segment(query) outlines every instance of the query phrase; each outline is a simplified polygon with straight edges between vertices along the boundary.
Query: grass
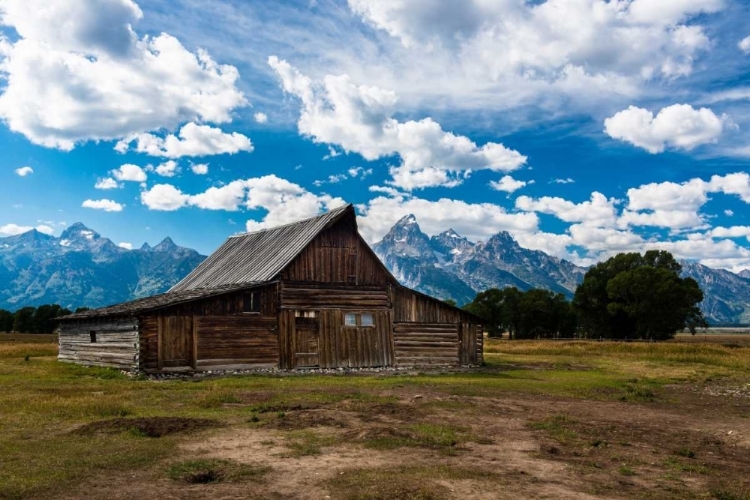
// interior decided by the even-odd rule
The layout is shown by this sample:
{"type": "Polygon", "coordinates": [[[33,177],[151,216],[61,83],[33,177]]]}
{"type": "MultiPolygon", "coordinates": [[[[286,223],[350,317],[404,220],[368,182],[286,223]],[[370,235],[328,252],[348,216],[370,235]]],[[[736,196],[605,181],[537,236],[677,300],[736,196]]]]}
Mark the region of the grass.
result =
{"type": "MultiPolygon", "coordinates": [[[[578,434],[569,428],[567,428],[575,422],[566,415],[556,415],[541,421],[529,423],[529,427],[536,430],[546,431],[552,438],[564,443],[578,438],[578,434]]],[[[600,443],[593,446],[598,447],[600,443]]]]}
{"type": "MultiPolygon", "coordinates": [[[[443,402],[424,401],[425,410],[481,412],[482,404],[465,405],[447,400],[450,395],[501,398],[508,393],[626,401],[643,405],[660,398],[660,390],[665,384],[688,381],[747,379],[750,374],[750,349],[698,344],[628,344],[569,342],[486,342],[486,365],[481,371],[438,374],[399,374],[391,376],[299,376],[247,375],[189,381],[179,380],[152,381],[124,376],[117,370],[84,367],[56,362],[56,345],[34,340],[27,342],[0,341],[0,494],[0,500],[48,496],[86,478],[110,472],[163,467],[187,437],[178,435],[147,439],[135,432],[82,436],[73,432],[82,425],[113,418],[183,417],[215,420],[224,425],[245,425],[257,418],[258,426],[282,413],[339,404],[365,411],[369,405],[394,403],[400,390],[442,396],[443,402]]],[[[481,441],[464,428],[416,420],[399,427],[404,434],[365,436],[360,444],[372,448],[391,449],[405,446],[420,447],[451,454],[464,443],[481,441]]],[[[424,473],[411,469],[398,471],[399,481],[382,485],[382,492],[370,497],[341,496],[345,498],[442,498],[447,494],[440,484],[428,483],[424,490],[413,489],[408,481],[424,473]]],[[[309,430],[284,432],[291,456],[313,456],[336,444],[327,434],[309,430]]],[[[533,428],[565,440],[576,436],[564,414],[531,424],[533,428]]],[[[672,459],[671,468],[700,467],[679,453],[672,459]]],[[[382,472],[360,473],[363,481],[375,481],[382,472]]],[[[350,491],[344,483],[337,483],[345,491],[350,491]]]]}

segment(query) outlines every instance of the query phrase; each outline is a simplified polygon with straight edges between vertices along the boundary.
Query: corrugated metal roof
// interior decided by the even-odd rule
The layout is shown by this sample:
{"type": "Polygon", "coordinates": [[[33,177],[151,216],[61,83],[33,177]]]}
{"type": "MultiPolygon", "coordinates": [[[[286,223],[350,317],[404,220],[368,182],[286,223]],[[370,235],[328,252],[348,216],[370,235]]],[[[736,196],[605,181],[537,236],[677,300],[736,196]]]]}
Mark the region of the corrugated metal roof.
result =
{"type": "Polygon", "coordinates": [[[348,204],[319,216],[294,223],[249,233],[232,236],[192,272],[169,291],[174,292],[203,288],[211,288],[224,285],[255,282],[262,282],[271,280],[281,271],[324,229],[337,221],[347,213],[351,214],[356,225],[356,219],[352,205],[348,204]]]}
{"type": "Polygon", "coordinates": [[[117,316],[130,316],[149,311],[190,301],[248,288],[265,284],[245,283],[221,286],[209,289],[194,289],[178,292],[169,292],[114,305],[82,312],[58,318],[61,321],[84,319],[94,317],[117,316]]]}

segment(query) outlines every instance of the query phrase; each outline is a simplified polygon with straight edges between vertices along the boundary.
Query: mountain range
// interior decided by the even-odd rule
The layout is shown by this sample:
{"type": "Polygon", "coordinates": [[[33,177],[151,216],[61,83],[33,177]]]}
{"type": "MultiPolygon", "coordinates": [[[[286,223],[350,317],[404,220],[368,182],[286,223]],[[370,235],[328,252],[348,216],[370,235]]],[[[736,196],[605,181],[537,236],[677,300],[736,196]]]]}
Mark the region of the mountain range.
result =
{"type": "MultiPolygon", "coordinates": [[[[56,237],[33,230],[19,235],[0,238],[0,308],[14,310],[21,307],[55,303],[71,308],[82,306],[98,307],[164,292],[169,289],[206,258],[194,250],[178,246],[168,237],[154,247],[144,244],[139,250],[122,248],[80,223],[75,223],[56,237]]],[[[485,242],[473,242],[450,229],[431,237],[422,232],[415,217],[411,214],[399,220],[381,240],[373,245],[374,251],[402,284],[442,299],[451,299],[462,305],[471,301],[477,293],[491,287],[544,288],[572,297],[587,270],[566,260],[551,256],[541,251],[522,248],[508,232],[500,232],[485,242]]],[[[750,269],[737,274],[725,270],[709,268],[698,263],[683,261],[683,275],[693,277],[704,291],[705,298],[701,306],[710,322],[723,324],[750,323],[750,269]]]]}
{"type": "MultiPolygon", "coordinates": [[[[468,302],[479,292],[492,287],[500,288],[514,286],[522,290],[542,288],[561,293],[571,298],[587,270],[566,260],[551,256],[541,251],[522,248],[508,232],[501,232],[493,236],[486,242],[473,243],[450,229],[430,237],[422,232],[415,217],[411,214],[398,221],[384,238],[373,245],[373,249],[400,282],[408,286],[442,299],[451,299],[460,304],[468,302]]],[[[703,289],[705,297],[701,307],[710,322],[725,324],[750,323],[750,269],[737,274],[719,269],[712,269],[695,262],[681,261],[683,276],[693,277],[703,289]]]]}
{"type": "Polygon", "coordinates": [[[146,243],[139,249],[131,250],[119,247],[110,240],[80,223],[68,227],[58,238],[34,230],[18,235],[0,238],[0,308],[13,310],[26,306],[56,303],[68,308],[84,306],[98,307],[165,292],[206,258],[194,250],[178,246],[168,237],[152,248],[146,243]]]}

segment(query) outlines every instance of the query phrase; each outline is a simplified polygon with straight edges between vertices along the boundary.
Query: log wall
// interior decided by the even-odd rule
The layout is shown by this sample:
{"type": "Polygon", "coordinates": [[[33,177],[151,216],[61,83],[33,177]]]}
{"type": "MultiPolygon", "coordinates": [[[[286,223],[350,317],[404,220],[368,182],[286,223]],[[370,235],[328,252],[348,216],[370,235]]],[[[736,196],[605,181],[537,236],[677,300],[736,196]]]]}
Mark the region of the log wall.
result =
{"type": "Polygon", "coordinates": [[[473,315],[444,303],[439,300],[401,286],[394,287],[394,322],[401,322],[446,323],[472,322],[476,321],[473,315]]]}
{"type": "Polygon", "coordinates": [[[330,309],[385,309],[390,307],[388,288],[384,286],[376,286],[336,284],[331,285],[284,281],[280,285],[280,308],[285,309],[307,310],[330,309]]]}
{"type": "Polygon", "coordinates": [[[459,325],[446,323],[412,323],[395,323],[394,328],[395,359],[396,365],[407,366],[434,365],[455,365],[460,363],[459,353],[460,349],[459,334],[459,325]]]}
{"type": "Polygon", "coordinates": [[[136,371],[139,366],[139,339],[138,322],[136,318],[104,318],[99,320],[93,319],[76,322],[61,322],[60,327],[58,360],[66,362],[73,362],[84,365],[110,367],[136,371]],[[91,341],[91,332],[95,332],[96,342],[91,341]]]}

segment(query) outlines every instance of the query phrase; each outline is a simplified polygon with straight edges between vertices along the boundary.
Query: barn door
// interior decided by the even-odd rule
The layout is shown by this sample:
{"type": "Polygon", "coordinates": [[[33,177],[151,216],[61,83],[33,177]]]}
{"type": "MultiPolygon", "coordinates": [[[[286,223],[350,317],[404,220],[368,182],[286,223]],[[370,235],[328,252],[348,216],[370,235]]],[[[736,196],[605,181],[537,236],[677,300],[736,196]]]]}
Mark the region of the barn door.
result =
{"type": "Polygon", "coordinates": [[[312,367],[319,366],[319,330],[317,317],[295,317],[294,350],[294,367],[312,367]]]}
{"type": "Polygon", "coordinates": [[[193,316],[161,316],[159,319],[158,329],[159,337],[159,369],[174,367],[191,367],[196,368],[196,361],[197,357],[193,316]]]}

